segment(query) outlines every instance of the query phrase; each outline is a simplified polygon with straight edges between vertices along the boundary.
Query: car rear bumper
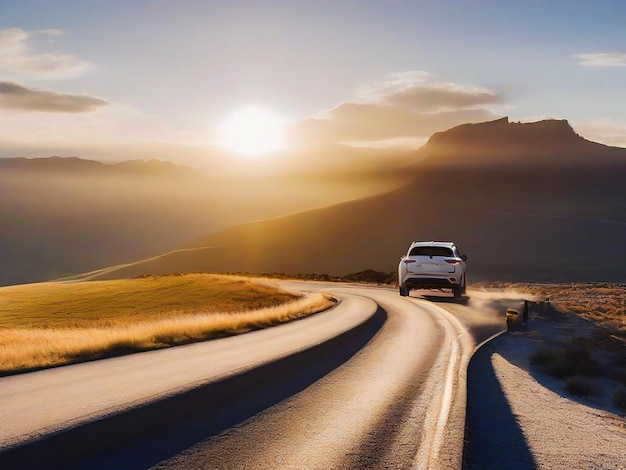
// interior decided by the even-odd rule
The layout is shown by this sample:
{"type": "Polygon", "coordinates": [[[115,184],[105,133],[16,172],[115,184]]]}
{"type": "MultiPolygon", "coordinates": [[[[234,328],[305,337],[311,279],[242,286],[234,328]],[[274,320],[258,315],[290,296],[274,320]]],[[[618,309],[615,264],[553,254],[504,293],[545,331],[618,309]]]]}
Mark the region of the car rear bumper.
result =
{"type": "Polygon", "coordinates": [[[402,284],[411,289],[426,288],[450,288],[456,285],[460,285],[461,279],[453,275],[448,276],[436,277],[420,277],[406,276],[402,284]]]}

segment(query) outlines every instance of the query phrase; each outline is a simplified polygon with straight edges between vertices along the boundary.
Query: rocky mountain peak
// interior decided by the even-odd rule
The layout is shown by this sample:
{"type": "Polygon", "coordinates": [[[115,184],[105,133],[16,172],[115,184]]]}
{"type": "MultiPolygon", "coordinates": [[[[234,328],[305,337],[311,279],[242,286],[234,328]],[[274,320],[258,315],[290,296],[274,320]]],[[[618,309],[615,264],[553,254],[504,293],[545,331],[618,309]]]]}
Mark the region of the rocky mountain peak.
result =
{"type": "Polygon", "coordinates": [[[473,124],[463,124],[445,131],[436,133],[429,139],[428,143],[438,144],[444,142],[450,142],[479,141],[486,144],[490,142],[507,143],[517,143],[529,140],[535,141],[562,143],[568,140],[579,141],[581,138],[574,131],[567,120],[550,119],[534,122],[510,122],[508,117],[504,117],[497,120],[473,124]]]}
{"type": "Polygon", "coordinates": [[[418,152],[420,163],[429,165],[482,166],[489,165],[532,166],[558,165],[575,163],[598,163],[597,159],[607,157],[614,160],[615,155],[609,155],[614,149],[585,140],[575,132],[567,120],[550,119],[534,122],[510,122],[507,116],[493,121],[473,124],[465,124],[434,134],[418,152]]]}

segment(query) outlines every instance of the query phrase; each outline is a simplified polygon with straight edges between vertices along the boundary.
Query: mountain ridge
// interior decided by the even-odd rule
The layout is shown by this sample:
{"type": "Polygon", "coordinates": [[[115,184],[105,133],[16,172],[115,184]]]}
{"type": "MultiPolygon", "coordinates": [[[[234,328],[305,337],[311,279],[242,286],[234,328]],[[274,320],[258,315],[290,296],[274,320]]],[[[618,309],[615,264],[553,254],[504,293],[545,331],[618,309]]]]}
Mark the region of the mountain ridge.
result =
{"type": "Polygon", "coordinates": [[[567,120],[550,119],[533,122],[510,122],[508,116],[496,120],[479,123],[463,124],[444,131],[435,133],[417,152],[419,165],[464,167],[473,166],[496,165],[513,167],[530,166],[538,169],[557,166],[611,164],[623,162],[626,158],[626,149],[608,146],[587,140],[575,132],[567,120]]]}
{"type": "Polygon", "coordinates": [[[201,175],[190,167],[163,160],[153,159],[148,160],[138,159],[112,163],[107,163],[99,161],[72,156],[73,157],[50,156],[29,158],[25,157],[10,157],[0,158],[0,170],[43,171],[60,173],[67,172],[87,173],[106,172],[113,174],[127,173],[151,175],[185,174],[189,176],[194,174],[201,175]]]}

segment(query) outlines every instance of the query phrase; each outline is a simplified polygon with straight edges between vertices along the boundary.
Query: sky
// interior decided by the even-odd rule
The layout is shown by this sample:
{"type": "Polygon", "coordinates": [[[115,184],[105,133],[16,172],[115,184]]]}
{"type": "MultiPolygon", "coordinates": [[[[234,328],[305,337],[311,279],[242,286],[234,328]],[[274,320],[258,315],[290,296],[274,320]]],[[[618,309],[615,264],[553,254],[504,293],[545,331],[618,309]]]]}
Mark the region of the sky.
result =
{"type": "MultiPolygon", "coordinates": [[[[395,145],[416,148],[434,133],[466,122],[481,122],[509,115],[510,121],[531,121],[548,118],[567,119],[579,135],[598,142],[626,148],[626,1],[532,0],[519,1],[471,0],[258,0],[252,1],[122,0],[0,0],[0,156],[76,155],[87,158],[114,159],[189,156],[188,160],[210,158],[223,142],[223,123],[249,109],[263,110],[280,126],[284,147],[340,142],[361,146],[395,145]]],[[[240,138],[254,139],[250,127],[259,128],[253,118],[240,138]]]]}

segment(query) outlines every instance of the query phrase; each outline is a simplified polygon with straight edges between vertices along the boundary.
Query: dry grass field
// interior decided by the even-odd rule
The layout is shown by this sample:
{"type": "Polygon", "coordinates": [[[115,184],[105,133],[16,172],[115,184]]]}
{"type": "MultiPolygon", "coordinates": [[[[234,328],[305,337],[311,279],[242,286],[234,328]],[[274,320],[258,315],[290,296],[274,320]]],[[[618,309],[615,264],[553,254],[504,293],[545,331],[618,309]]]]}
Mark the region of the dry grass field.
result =
{"type": "Polygon", "coordinates": [[[71,283],[42,283],[0,288],[0,376],[8,374],[134,352],[165,347],[250,331],[308,315],[332,306],[332,300],[322,295],[303,297],[243,277],[206,274],[186,274],[182,275],[150,276],[128,280],[71,283]]]}

